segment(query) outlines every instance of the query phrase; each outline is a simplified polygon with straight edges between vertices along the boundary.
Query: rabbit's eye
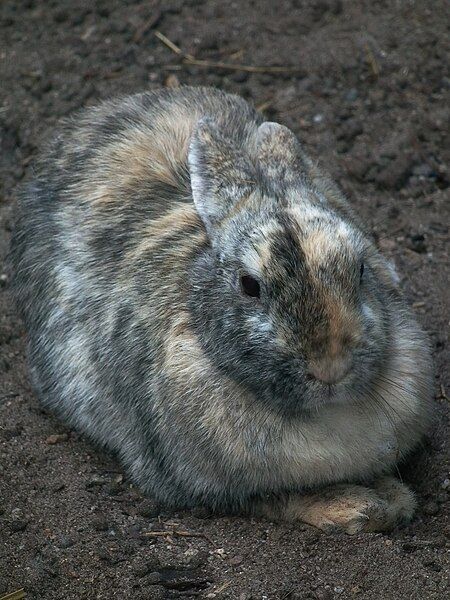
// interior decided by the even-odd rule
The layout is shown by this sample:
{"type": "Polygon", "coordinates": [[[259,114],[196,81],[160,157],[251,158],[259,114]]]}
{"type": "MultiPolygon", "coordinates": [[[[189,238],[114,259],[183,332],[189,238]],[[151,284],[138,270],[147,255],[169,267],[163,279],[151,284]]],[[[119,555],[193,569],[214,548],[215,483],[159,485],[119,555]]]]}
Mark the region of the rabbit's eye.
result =
{"type": "Polygon", "coordinates": [[[360,281],[361,281],[363,277],[365,267],[363,262],[362,264],[361,262],[360,269],[360,281]]]}
{"type": "Polygon", "coordinates": [[[243,292],[246,295],[253,298],[260,298],[260,286],[259,282],[255,278],[250,275],[245,274],[240,276],[240,285],[243,292]]]}

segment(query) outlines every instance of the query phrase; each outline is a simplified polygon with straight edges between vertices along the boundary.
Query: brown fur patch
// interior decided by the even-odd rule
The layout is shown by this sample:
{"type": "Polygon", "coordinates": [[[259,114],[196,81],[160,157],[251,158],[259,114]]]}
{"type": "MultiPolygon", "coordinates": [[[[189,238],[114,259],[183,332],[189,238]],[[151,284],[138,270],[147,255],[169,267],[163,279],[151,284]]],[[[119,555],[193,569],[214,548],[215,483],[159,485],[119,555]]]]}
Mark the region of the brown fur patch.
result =
{"type": "Polygon", "coordinates": [[[112,143],[104,150],[106,157],[105,162],[109,167],[112,185],[122,188],[129,187],[135,183],[145,181],[161,183],[176,187],[178,183],[175,170],[170,155],[164,153],[164,148],[159,144],[152,131],[135,129],[127,132],[128,138],[112,143]]]}
{"type": "Polygon", "coordinates": [[[358,342],[361,336],[361,328],[359,322],[358,315],[353,313],[345,302],[323,290],[322,295],[328,320],[329,328],[329,337],[328,354],[330,358],[336,358],[341,354],[344,346],[353,345],[358,342]]]}
{"type": "MultiPolygon", "coordinates": [[[[177,107],[170,115],[162,112],[148,125],[130,127],[122,135],[103,148],[101,159],[93,159],[93,166],[100,180],[106,182],[111,191],[102,195],[96,194],[91,203],[95,205],[117,201],[122,203],[126,202],[127,194],[122,194],[123,190],[133,189],[139,184],[145,183],[167,185],[184,193],[188,191],[180,174],[187,160],[188,147],[194,126],[199,117],[194,111],[187,112],[186,108],[177,107]]],[[[89,186],[93,183],[88,181],[86,187],[87,197],[91,196],[89,186]]]]}
{"type": "MultiPolygon", "coordinates": [[[[206,242],[206,234],[203,229],[200,219],[193,205],[179,203],[171,210],[159,218],[152,220],[146,227],[142,235],[142,239],[138,245],[128,254],[127,259],[132,261],[138,258],[143,254],[155,249],[166,240],[171,238],[175,234],[180,233],[187,228],[194,228],[198,227],[199,230],[197,234],[187,236],[186,239],[179,243],[178,248],[182,247],[189,250],[199,246],[206,242]]],[[[179,249],[180,255],[183,253],[179,249]]]]}
{"type": "Polygon", "coordinates": [[[325,231],[318,229],[311,232],[301,240],[301,247],[308,264],[313,267],[322,264],[325,260],[330,247],[330,241],[329,237],[325,231]]]}
{"type": "Polygon", "coordinates": [[[231,219],[239,213],[249,201],[251,197],[250,195],[246,195],[241,198],[240,197],[234,205],[231,208],[221,221],[218,224],[219,227],[222,227],[226,225],[230,219],[231,219]]]}
{"type": "Polygon", "coordinates": [[[174,317],[166,336],[164,345],[165,353],[165,366],[175,375],[180,373],[179,368],[183,371],[192,367],[189,357],[202,354],[196,339],[189,326],[189,314],[181,312],[174,317]],[[188,349],[186,353],[186,346],[188,349]]]}

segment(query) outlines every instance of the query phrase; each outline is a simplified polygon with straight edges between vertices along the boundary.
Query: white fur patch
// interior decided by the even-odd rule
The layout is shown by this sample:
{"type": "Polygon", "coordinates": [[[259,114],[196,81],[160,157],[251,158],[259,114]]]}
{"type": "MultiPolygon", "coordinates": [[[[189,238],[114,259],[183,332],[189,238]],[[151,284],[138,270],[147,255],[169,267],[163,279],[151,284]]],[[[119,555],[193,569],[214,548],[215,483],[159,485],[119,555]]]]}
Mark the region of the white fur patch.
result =
{"type": "Polygon", "coordinates": [[[387,268],[390,275],[395,285],[399,285],[400,281],[400,277],[398,273],[395,265],[393,261],[391,260],[387,260],[386,263],[387,268]]]}
{"type": "Polygon", "coordinates": [[[372,323],[375,322],[375,314],[371,307],[366,304],[363,304],[362,309],[363,314],[366,319],[372,323]]]}
{"type": "Polygon", "coordinates": [[[273,331],[273,324],[268,320],[262,319],[255,315],[248,317],[247,321],[251,326],[252,329],[265,334],[273,331]]]}

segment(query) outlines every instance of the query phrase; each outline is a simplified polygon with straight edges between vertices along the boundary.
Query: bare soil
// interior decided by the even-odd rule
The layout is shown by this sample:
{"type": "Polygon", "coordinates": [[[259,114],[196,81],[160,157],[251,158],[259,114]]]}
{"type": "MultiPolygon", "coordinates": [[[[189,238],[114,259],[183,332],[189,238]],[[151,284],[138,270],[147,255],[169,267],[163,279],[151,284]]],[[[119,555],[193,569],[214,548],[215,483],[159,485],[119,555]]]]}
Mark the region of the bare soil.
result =
{"type": "Polygon", "coordinates": [[[400,472],[417,493],[420,507],[412,524],[386,535],[327,536],[311,528],[208,515],[201,511],[169,514],[130,484],[118,463],[42,410],[30,390],[25,361],[25,333],[9,299],[7,278],[0,262],[0,595],[24,587],[27,600],[220,598],[237,600],[350,599],[442,599],[450,597],[449,570],[450,531],[449,416],[449,254],[448,139],[448,3],[444,0],[365,0],[153,1],[2,0],[0,10],[0,253],[5,256],[11,227],[11,211],[18,184],[30,170],[42,138],[51,131],[59,118],[80,107],[114,95],[179,84],[212,85],[243,95],[273,119],[290,126],[341,185],[358,211],[367,219],[383,252],[394,258],[403,276],[404,291],[430,337],[436,365],[435,395],[436,425],[417,453],[400,472]],[[207,61],[249,65],[294,67],[295,73],[261,73],[188,65],[154,35],[157,29],[185,52],[207,61]],[[172,530],[204,535],[200,537],[171,534],[172,530]]]}

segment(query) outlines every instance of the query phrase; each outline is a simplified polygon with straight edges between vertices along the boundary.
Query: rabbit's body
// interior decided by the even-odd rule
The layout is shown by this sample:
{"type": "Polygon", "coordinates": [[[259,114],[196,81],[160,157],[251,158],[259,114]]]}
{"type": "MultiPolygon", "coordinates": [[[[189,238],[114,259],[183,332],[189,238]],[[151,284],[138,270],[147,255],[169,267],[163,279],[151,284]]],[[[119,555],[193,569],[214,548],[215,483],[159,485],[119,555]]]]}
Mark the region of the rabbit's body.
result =
{"type": "Polygon", "coordinates": [[[430,366],[427,344],[401,300],[390,267],[370,244],[340,192],[311,163],[285,128],[268,124],[241,99],[212,90],[186,88],[139,95],[90,109],[64,128],[42,161],[37,179],[22,195],[12,247],[13,287],[29,334],[29,357],[33,384],[41,401],[95,440],[116,451],[138,485],[165,503],[188,506],[203,503],[218,509],[250,510],[268,496],[286,495],[325,484],[367,480],[387,471],[418,442],[429,416],[430,366]],[[243,270],[266,280],[267,310],[253,303],[254,298],[241,298],[232,274],[243,270]],[[363,253],[368,272],[364,304],[353,290],[352,257],[363,253]],[[341,347],[351,344],[352,359],[341,347]],[[200,121],[205,115],[217,122],[200,121]]]}

